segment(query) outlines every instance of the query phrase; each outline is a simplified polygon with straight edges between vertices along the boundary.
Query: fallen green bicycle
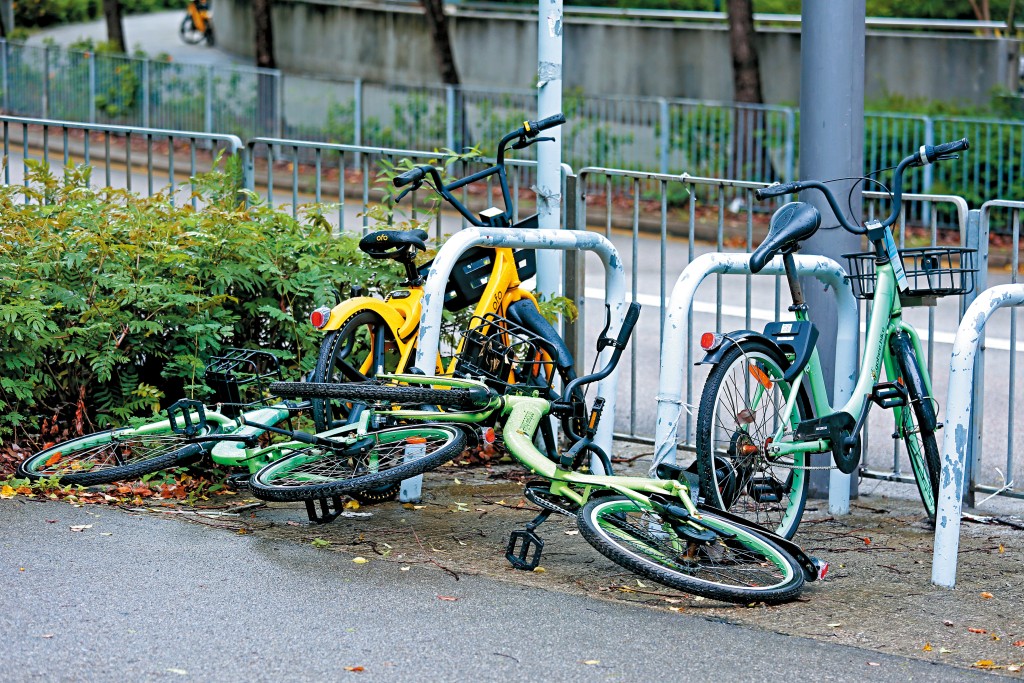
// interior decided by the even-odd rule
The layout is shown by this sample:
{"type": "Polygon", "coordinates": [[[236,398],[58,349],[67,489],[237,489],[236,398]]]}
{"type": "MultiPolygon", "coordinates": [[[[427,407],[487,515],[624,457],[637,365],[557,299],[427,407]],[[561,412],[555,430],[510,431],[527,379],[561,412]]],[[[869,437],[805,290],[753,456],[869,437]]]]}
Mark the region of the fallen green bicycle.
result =
{"type": "Polygon", "coordinates": [[[516,569],[532,569],[538,566],[544,543],[535,530],[552,512],[575,516],[582,536],[600,552],[618,564],[658,582],[694,594],[725,601],[778,603],[795,598],[805,581],[822,577],[828,565],[807,556],[793,543],[727,513],[693,504],[687,481],[612,475],[609,457],[592,441],[603,406],[598,398],[588,416],[576,390],[610,375],[619,359],[640,311],[633,303],[617,338],[601,335],[597,348],[611,347],[610,359],[601,371],[570,381],[557,401],[530,394],[527,388],[504,396],[474,379],[395,375],[362,384],[273,383],[270,390],[279,396],[332,398],[364,402],[372,408],[350,430],[348,438],[337,432],[332,438],[351,444],[345,455],[325,451],[318,457],[297,454],[271,463],[252,476],[250,487],[258,497],[287,501],[293,491],[315,486],[334,495],[389,481],[397,481],[437,463],[445,456],[415,451],[422,438],[428,438],[446,422],[467,425],[481,423],[498,413],[506,448],[523,466],[543,479],[528,484],[525,495],[543,509],[537,518],[510,537],[506,556],[516,569]],[[405,426],[406,448],[401,458],[377,458],[359,453],[360,440],[373,438],[372,424],[400,420],[431,420],[434,423],[405,426]],[[533,442],[538,425],[549,413],[560,419],[571,445],[555,462],[539,451],[533,442]],[[606,475],[587,470],[587,462],[599,462],[606,475]],[[421,409],[417,406],[445,406],[443,413],[421,409]]]}

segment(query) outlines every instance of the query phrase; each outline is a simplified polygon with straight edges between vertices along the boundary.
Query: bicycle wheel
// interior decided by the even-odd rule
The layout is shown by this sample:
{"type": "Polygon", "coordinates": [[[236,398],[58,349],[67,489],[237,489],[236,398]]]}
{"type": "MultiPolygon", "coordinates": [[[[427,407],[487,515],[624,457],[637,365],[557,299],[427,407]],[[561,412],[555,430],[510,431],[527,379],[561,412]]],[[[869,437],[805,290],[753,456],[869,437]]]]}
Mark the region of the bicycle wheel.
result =
{"type": "Polygon", "coordinates": [[[612,496],[590,500],[580,511],[577,517],[580,532],[598,551],[621,566],[668,586],[697,595],[728,602],[743,603],[757,602],[778,603],[793,599],[798,595],[804,582],[804,576],[796,561],[772,542],[749,530],[703,510],[697,528],[683,521],[658,514],[623,496],[612,496]]]}
{"type": "MultiPolygon", "coordinates": [[[[732,512],[772,530],[785,538],[792,538],[799,524],[806,501],[808,485],[807,455],[779,457],[769,455],[765,449],[778,430],[791,386],[783,382],[782,360],[768,347],[747,341],[732,345],[713,369],[704,386],[698,411],[696,443],[700,493],[709,505],[732,512]]],[[[814,416],[804,388],[800,386],[787,434],[801,421],[814,416]]]]}
{"type": "Polygon", "coordinates": [[[193,45],[197,44],[204,39],[204,34],[196,28],[193,19],[191,15],[186,15],[182,21],[179,30],[179,34],[182,40],[187,44],[193,45]]]}
{"type": "MultiPolygon", "coordinates": [[[[353,383],[275,382],[270,384],[269,391],[277,396],[318,399],[333,398],[361,405],[376,402],[415,405],[441,405],[453,407],[474,407],[477,403],[471,390],[461,388],[437,389],[417,385],[405,386],[373,383],[359,384],[353,383]]],[[[486,396],[482,403],[487,404],[486,396]]]]}
{"type": "MultiPolygon", "coordinates": [[[[393,333],[382,317],[372,311],[363,311],[353,316],[337,330],[328,334],[322,343],[317,362],[311,377],[311,382],[326,383],[360,382],[376,376],[377,372],[395,372],[399,359],[393,333]]],[[[312,402],[313,419],[318,432],[348,424],[356,419],[365,404],[317,396],[312,402]]]]}
{"type": "Polygon", "coordinates": [[[315,499],[372,490],[430,470],[458,456],[465,447],[465,435],[456,426],[424,424],[413,427],[400,427],[373,432],[349,448],[334,450],[312,446],[298,448],[291,454],[262,468],[250,480],[250,490],[261,499],[286,502],[315,499]],[[418,437],[426,440],[424,454],[414,458],[406,458],[407,438],[418,437]]]}
{"type": "Polygon", "coordinates": [[[189,463],[201,457],[205,449],[201,443],[190,443],[184,435],[173,433],[165,422],[135,429],[127,428],[103,431],[69,440],[47,448],[29,457],[17,467],[17,476],[34,480],[57,476],[61,483],[86,486],[136,479],[145,474],[189,463]]]}
{"type": "Polygon", "coordinates": [[[898,432],[902,435],[921,498],[929,518],[934,522],[940,483],[941,461],[935,437],[936,415],[932,399],[927,393],[923,376],[916,356],[907,337],[898,333],[891,338],[890,345],[908,394],[909,406],[893,408],[898,432]]]}

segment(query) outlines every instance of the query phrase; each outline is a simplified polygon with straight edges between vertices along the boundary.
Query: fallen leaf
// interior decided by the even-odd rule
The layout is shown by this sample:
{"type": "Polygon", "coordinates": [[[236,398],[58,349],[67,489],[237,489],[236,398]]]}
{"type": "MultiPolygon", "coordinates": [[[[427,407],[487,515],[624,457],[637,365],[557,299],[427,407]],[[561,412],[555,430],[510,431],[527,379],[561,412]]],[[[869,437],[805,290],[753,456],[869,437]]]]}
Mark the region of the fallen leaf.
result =
{"type": "Polygon", "coordinates": [[[682,607],[672,606],[668,608],[670,611],[677,612],[683,612],[684,608],[682,607]]]}
{"type": "Polygon", "coordinates": [[[437,595],[437,599],[444,601],[458,601],[459,599],[458,597],[441,595],[437,595]]]}
{"type": "Polygon", "coordinates": [[[545,573],[546,569],[541,566],[536,567],[532,570],[536,573],[545,573]]]}
{"type": "Polygon", "coordinates": [[[941,646],[939,652],[942,654],[948,653],[952,653],[952,650],[949,649],[941,646]]]}
{"type": "Polygon", "coordinates": [[[114,534],[111,532],[101,532],[100,535],[103,536],[111,536],[114,534]]]}
{"type": "Polygon", "coordinates": [[[981,593],[980,596],[983,599],[991,599],[995,596],[991,593],[986,591],[981,593]]]}
{"type": "Polygon", "coordinates": [[[1012,644],[1016,647],[1024,647],[1024,640],[1018,640],[1012,644]]]}
{"type": "Polygon", "coordinates": [[[596,665],[600,664],[600,660],[584,660],[582,663],[586,665],[596,665]]]}
{"type": "Polygon", "coordinates": [[[925,643],[925,644],[922,649],[923,651],[928,652],[932,651],[933,649],[930,643],[925,643]]]}
{"type": "Polygon", "coordinates": [[[955,625],[954,622],[953,622],[949,620],[945,620],[944,619],[943,624],[948,627],[952,627],[955,625]]]}
{"type": "Polygon", "coordinates": [[[462,483],[458,478],[454,478],[454,484],[459,485],[462,483]]]}
{"type": "Polygon", "coordinates": [[[187,670],[176,668],[168,668],[167,671],[168,672],[180,675],[186,675],[188,674],[187,670]]]}
{"type": "Polygon", "coordinates": [[[978,660],[971,666],[975,668],[990,670],[989,669],[1003,668],[998,666],[991,660],[978,660]]]}
{"type": "Polygon", "coordinates": [[[90,525],[75,525],[69,527],[72,532],[81,532],[88,529],[92,528],[93,525],[89,524],[90,525]]]}
{"type": "Polygon", "coordinates": [[[1008,672],[1017,672],[1021,671],[1022,667],[1021,665],[1008,665],[1006,668],[1008,672]]]}
{"type": "Polygon", "coordinates": [[[636,580],[636,583],[638,587],[643,588],[645,588],[648,587],[639,580],[636,580]]]}
{"type": "Polygon", "coordinates": [[[697,602],[703,601],[706,599],[702,596],[695,596],[694,599],[697,602]]]}
{"type": "Polygon", "coordinates": [[[833,628],[837,628],[842,626],[842,622],[834,622],[836,623],[832,623],[828,624],[828,627],[833,628]]]}
{"type": "Polygon", "coordinates": [[[1000,554],[1004,554],[1005,550],[1004,546],[1001,542],[998,548],[998,553],[1000,554]]]}
{"type": "Polygon", "coordinates": [[[300,527],[305,526],[304,524],[290,520],[285,523],[289,526],[293,526],[300,527]]]}
{"type": "Polygon", "coordinates": [[[988,632],[986,631],[988,630],[970,627],[967,630],[972,633],[980,634],[984,634],[988,632]]]}
{"type": "Polygon", "coordinates": [[[0,499],[11,499],[14,497],[15,493],[14,489],[9,485],[5,484],[0,490],[0,499]]]}
{"type": "Polygon", "coordinates": [[[580,532],[576,529],[565,530],[565,535],[576,535],[580,532]]]}
{"type": "Polygon", "coordinates": [[[51,633],[49,634],[43,634],[38,637],[40,637],[46,639],[52,639],[54,636],[55,635],[51,633]]]}
{"type": "Polygon", "coordinates": [[[871,539],[868,537],[863,537],[863,539],[862,539],[866,546],[871,544],[871,539]]]}
{"type": "Polygon", "coordinates": [[[249,533],[248,529],[243,528],[239,528],[236,533],[239,535],[245,535],[249,533]]]}
{"type": "Polygon", "coordinates": [[[356,557],[354,558],[353,558],[352,562],[358,564],[364,564],[369,562],[369,560],[365,558],[361,557],[356,557]]]}
{"type": "Polygon", "coordinates": [[[349,667],[344,667],[344,670],[352,672],[362,672],[364,671],[364,667],[360,666],[353,666],[349,667]]]}
{"type": "Polygon", "coordinates": [[[669,604],[677,604],[681,602],[681,600],[676,598],[666,598],[668,597],[662,599],[669,604]]]}
{"type": "Polygon", "coordinates": [[[349,510],[355,511],[360,508],[360,504],[355,500],[348,500],[344,505],[344,509],[349,510]]]}
{"type": "Polygon", "coordinates": [[[405,566],[400,568],[400,571],[409,571],[411,568],[409,566],[405,566]]]}
{"type": "Polygon", "coordinates": [[[868,663],[867,661],[868,666],[873,666],[875,667],[880,666],[880,663],[874,662],[869,661],[868,663]]]}

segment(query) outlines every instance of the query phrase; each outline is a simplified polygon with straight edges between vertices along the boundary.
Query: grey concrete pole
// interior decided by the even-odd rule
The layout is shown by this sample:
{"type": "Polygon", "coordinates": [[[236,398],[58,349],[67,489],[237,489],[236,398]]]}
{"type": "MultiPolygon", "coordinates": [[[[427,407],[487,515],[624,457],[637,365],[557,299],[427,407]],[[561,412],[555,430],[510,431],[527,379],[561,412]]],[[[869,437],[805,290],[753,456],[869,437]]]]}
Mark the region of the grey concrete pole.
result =
{"type": "MultiPolygon", "coordinates": [[[[799,174],[800,179],[825,180],[842,177],[859,177],[863,172],[865,29],[865,0],[814,0],[803,3],[801,41],[800,147],[799,174]]],[[[818,348],[827,385],[834,396],[832,379],[835,367],[837,316],[834,297],[811,278],[801,278],[811,318],[819,328],[818,348]]],[[[808,191],[800,198],[815,205],[822,213],[822,229],[803,246],[802,253],[823,255],[843,263],[841,254],[859,250],[860,239],[840,228],[828,204],[818,192],[808,191]]],[[[831,479],[838,485],[843,481],[820,471],[813,471],[810,479],[811,495],[822,498],[831,479]]],[[[853,181],[843,181],[830,186],[838,198],[845,198],[853,181]]],[[[854,198],[851,218],[860,218],[859,192],[854,198]]],[[[828,465],[830,456],[812,457],[812,464],[828,465]]]]}
{"type": "MultiPolygon", "coordinates": [[[[539,0],[538,27],[538,120],[562,112],[562,54],[563,0],[539,0]]],[[[541,142],[536,147],[538,161],[536,190],[540,229],[561,229],[561,126],[545,130],[542,136],[555,138],[555,142],[541,142]]],[[[537,292],[546,295],[560,295],[562,290],[562,252],[553,250],[538,250],[537,255],[537,292]]]]}

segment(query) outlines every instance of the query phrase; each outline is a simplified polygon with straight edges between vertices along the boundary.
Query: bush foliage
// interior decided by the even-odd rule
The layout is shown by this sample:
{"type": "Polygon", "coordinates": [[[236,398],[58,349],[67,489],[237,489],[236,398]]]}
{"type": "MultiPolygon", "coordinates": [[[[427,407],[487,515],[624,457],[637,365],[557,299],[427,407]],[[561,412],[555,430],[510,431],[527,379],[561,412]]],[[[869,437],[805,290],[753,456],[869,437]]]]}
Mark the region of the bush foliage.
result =
{"type": "Polygon", "coordinates": [[[39,163],[28,172],[28,186],[0,186],[0,438],[19,438],[19,430],[37,431],[45,420],[44,432],[81,431],[157,411],[179,397],[201,391],[198,380],[205,360],[228,346],[261,347],[274,352],[292,370],[312,367],[321,338],[308,326],[307,315],[315,306],[334,302],[334,291],[343,281],[374,285],[395,280],[392,272],[364,259],[353,238],[333,238],[328,224],[317,210],[304,211],[301,220],[261,204],[247,208],[238,200],[237,173],[217,171],[194,178],[198,211],[191,205],[173,206],[167,193],[146,198],[120,190],[90,188],[88,167],[67,167],[60,179],[39,163]]]}

